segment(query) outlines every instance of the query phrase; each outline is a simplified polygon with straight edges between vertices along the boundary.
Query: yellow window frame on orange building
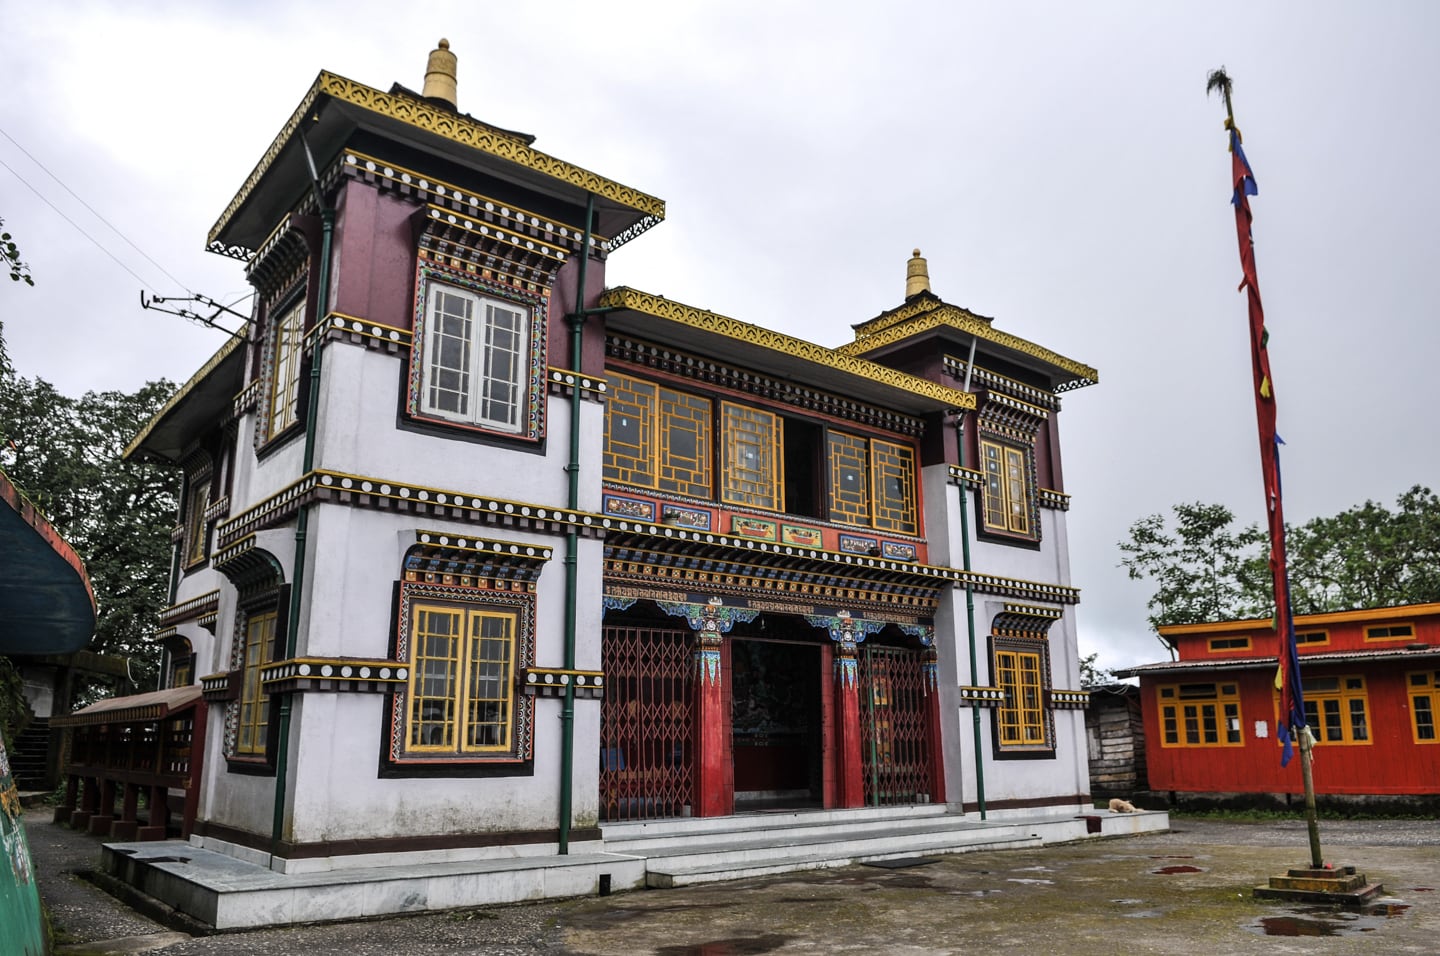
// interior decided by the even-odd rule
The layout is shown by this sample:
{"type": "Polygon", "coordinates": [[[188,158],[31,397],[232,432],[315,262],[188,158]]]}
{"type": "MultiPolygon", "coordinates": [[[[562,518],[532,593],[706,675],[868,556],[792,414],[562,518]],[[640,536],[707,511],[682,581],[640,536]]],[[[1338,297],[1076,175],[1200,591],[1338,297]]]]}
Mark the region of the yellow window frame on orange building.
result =
{"type": "Polygon", "coordinates": [[[1160,724],[1160,740],[1163,748],[1181,748],[1244,747],[1243,723],[1238,684],[1221,681],[1163,685],[1156,689],[1160,724]]]}

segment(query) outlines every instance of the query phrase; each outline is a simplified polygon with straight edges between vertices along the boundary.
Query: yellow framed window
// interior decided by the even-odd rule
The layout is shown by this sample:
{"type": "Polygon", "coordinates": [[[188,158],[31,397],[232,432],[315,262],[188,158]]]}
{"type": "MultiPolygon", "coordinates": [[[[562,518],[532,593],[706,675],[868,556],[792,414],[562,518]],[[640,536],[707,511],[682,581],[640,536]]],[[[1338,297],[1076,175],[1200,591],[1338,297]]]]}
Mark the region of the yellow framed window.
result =
{"type": "Polygon", "coordinates": [[[193,479],[187,498],[186,509],[185,554],[187,567],[199,564],[208,556],[205,511],[209,503],[209,478],[193,479]]]}
{"type": "Polygon", "coordinates": [[[726,503],[768,510],[779,510],[781,506],[781,489],[783,484],[782,421],[776,414],[756,408],[722,401],[723,458],[724,472],[721,499],[726,503]]]}
{"type": "Polygon", "coordinates": [[[262,756],[265,752],[268,723],[268,695],[264,692],[260,679],[260,670],[270,659],[273,649],[278,612],[273,610],[250,615],[246,622],[242,680],[235,750],[237,756],[262,756]]]}
{"type": "Polygon", "coordinates": [[[1306,678],[1304,688],[1306,722],[1318,743],[1369,744],[1368,700],[1364,678],[1359,676],[1326,676],[1306,678]]]}
{"type": "Polygon", "coordinates": [[[1048,747],[1043,700],[1043,675],[1041,653],[1012,650],[996,650],[995,655],[995,683],[1004,693],[1004,703],[996,708],[999,746],[1003,747],[1048,747]]]}
{"type": "Polygon", "coordinates": [[[863,438],[831,430],[827,438],[829,466],[829,518],[840,523],[865,526],[869,524],[869,487],[867,477],[868,442],[863,438]]]}
{"type": "Polygon", "coordinates": [[[1019,448],[986,440],[980,440],[981,462],[985,480],[983,519],[985,527],[989,530],[1032,536],[1030,481],[1026,452],[1019,448]]]}
{"type": "Polygon", "coordinates": [[[1409,695],[1413,738],[1416,743],[1436,743],[1440,738],[1437,734],[1436,718],[1437,706],[1440,706],[1440,671],[1432,672],[1412,672],[1407,675],[1407,687],[1409,695]]]}
{"type": "Polygon", "coordinates": [[[1231,683],[1190,683],[1159,687],[1158,692],[1162,747],[1238,747],[1244,745],[1241,724],[1242,719],[1238,685],[1231,683]]]}
{"type": "Polygon", "coordinates": [[[1365,641],[1414,640],[1415,631],[1412,624],[1406,623],[1365,627],[1365,641]]]}
{"type": "Polygon", "coordinates": [[[269,435],[274,436],[298,422],[298,400],[303,339],[303,326],[305,303],[302,299],[280,317],[274,327],[272,378],[270,400],[269,435]]]}
{"type": "Polygon", "coordinates": [[[1329,645],[1329,635],[1328,631],[1320,630],[1310,630],[1296,632],[1296,640],[1297,646],[1312,645],[1329,645]]]}
{"type": "Polygon", "coordinates": [[[660,387],[658,395],[660,451],[657,486],[660,491],[708,499],[712,494],[711,463],[711,406],[709,400],[660,387]]]}
{"type": "Polygon", "coordinates": [[[513,612],[446,604],[418,603],[414,606],[411,627],[411,673],[408,686],[410,699],[405,749],[411,753],[438,754],[475,754],[506,751],[512,746],[517,615],[513,612]]]}
{"type": "Polygon", "coordinates": [[[608,375],[610,392],[606,407],[606,428],[604,445],[602,473],[605,480],[652,488],[655,482],[653,435],[657,386],[613,372],[608,375]]]}
{"type": "Polygon", "coordinates": [[[1210,652],[1219,652],[1251,649],[1252,644],[1250,636],[1243,636],[1239,637],[1233,637],[1213,638],[1209,639],[1208,645],[1210,652]]]}
{"type": "Polygon", "coordinates": [[[878,529],[912,535],[918,533],[915,482],[915,451],[910,447],[876,439],[871,442],[871,455],[873,524],[878,529]]]}

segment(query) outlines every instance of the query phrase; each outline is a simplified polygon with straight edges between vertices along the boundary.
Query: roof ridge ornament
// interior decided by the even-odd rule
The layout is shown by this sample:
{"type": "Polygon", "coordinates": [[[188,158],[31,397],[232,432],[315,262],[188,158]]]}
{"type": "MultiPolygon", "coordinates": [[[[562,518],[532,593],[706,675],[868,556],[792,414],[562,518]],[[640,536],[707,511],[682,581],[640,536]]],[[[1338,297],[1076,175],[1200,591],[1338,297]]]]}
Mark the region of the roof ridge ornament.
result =
{"type": "Polygon", "coordinates": [[[447,106],[453,111],[458,112],[456,71],[457,61],[456,55],[450,52],[448,39],[441,38],[436,49],[429,54],[422,93],[423,98],[437,102],[447,106]]]}
{"type": "Polygon", "coordinates": [[[920,248],[915,248],[911,257],[907,263],[905,296],[907,300],[918,294],[931,291],[927,260],[921,257],[921,252],[920,248]]]}

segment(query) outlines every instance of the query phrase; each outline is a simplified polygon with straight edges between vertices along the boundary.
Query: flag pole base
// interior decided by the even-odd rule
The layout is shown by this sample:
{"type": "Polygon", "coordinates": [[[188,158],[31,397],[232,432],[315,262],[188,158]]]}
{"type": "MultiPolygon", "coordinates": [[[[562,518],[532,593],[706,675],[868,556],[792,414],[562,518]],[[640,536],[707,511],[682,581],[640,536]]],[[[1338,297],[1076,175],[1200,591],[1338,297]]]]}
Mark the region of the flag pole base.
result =
{"type": "Polygon", "coordinates": [[[1330,868],[1298,867],[1289,869],[1285,875],[1271,877],[1267,884],[1255,887],[1253,893],[1254,898],[1310,903],[1321,903],[1344,907],[1362,907],[1384,891],[1382,884],[1369,882],[1366,874],[1358,873],[1353,865],[1330,868]]]}

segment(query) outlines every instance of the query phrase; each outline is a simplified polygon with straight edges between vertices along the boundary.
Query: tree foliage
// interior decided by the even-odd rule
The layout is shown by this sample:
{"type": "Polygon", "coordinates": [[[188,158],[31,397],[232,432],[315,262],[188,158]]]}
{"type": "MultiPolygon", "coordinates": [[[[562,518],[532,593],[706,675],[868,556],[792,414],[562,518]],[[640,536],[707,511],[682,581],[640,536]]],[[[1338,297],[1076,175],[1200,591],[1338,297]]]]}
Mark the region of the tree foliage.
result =
{"type": "Polygon", "coordinates": [[[148,383],[133,393],[115,391],[89,392],[77,399],[64,396],[45,380],[16,375],[0,345],[0,463],[15,485],[36,503],[84,561],[96,596],[98,619],[91,650],[135,657],[140,666],[133,672],[142,684],[152,671],[158,652],[150,640],[156,629],[156,614],[166,605],[170,561],[170,534],[176,514],[176,478],[172,472],[154,465],[121,460],[125,446],[175,390],[166,380],[148,383]]]}
{"type": "Polygon", "coordinates": [[[31,286],[35,285],[28,266],[21,258],[17,245],[13,240],[11,234],[3,229],[4,220],[0,217],[0,261],[8,270],[10,278],[14,281],[22,281],[31,286]]]}
{"type": "Polygon", "coordinates": [[[1079,661],[1081,684],[1082,689],[1090,689],[1104,686],[1115,683],[1116,679],[1111,671],[1098,665],[1098,652],[1092,652],[1091,654],[1081,657],[1079,661]]]}
{"type": "MultiPolygon", "coordinates": [[[[1294,613],[1301,614],[1440,601],[1440,496],[1418,484],[1398,496],[1393,510],[1371,500],[1330,517],[1318,517],[1298,526],[1287,526],[1287,560],[1294,613]]],[[[1273,611],[1266,532],[1257,524],[1236,529],[1234,515],[1222,505],[1175,504],[1171,518],[1156,514],[1139,519],[1119,546],[1130,579],[1151,581],[1155,588],[1148,602],[1150,626],[1272,616],[1273,611]]]]}

